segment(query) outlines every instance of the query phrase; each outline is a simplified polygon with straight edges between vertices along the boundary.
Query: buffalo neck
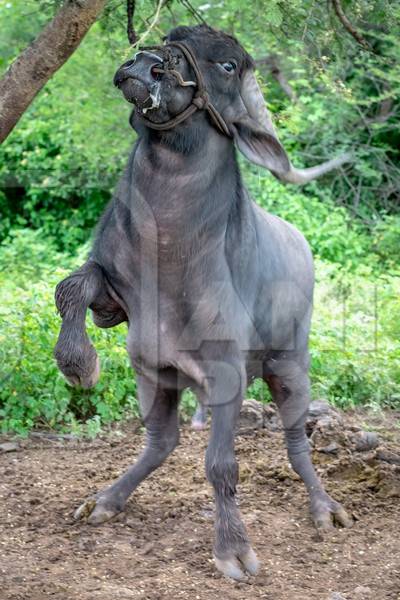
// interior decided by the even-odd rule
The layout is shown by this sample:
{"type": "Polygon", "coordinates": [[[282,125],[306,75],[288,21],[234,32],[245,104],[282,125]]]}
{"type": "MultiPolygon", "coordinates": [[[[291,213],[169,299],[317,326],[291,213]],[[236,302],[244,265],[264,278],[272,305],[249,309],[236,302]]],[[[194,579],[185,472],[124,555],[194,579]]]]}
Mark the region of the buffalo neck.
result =
{"type": "Polygon", "coordinates": [[[172,139],[167,135],[149,132],[139,138],[131,166],[132,213],[140,235],[147,237],[157,235],[160,248],[167,252],[175,247],[203,247],[207,245],[212,248],[213,244],[223,240],[228,225],[230,213],[241,198],[242,185],[233,142],[228,138],[218,133],[211,127],[206,127],[206,136],[201,131],[194,143],[186,144],[175,135],[172,139]]]}

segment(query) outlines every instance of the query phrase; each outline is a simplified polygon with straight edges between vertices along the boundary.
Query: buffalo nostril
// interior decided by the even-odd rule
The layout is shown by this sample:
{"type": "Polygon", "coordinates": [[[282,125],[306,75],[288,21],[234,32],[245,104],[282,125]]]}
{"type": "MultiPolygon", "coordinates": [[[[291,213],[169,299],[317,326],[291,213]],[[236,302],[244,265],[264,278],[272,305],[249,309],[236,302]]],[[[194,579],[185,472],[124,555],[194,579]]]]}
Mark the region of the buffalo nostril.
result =
{"type": "Polygon", "coordinates": [[[161,80],[162,76],[164,73],[164,69],[163,69],[161,64],[156,64],[151,67],[150,72],[153,79],[157,81],[161,80]]]}
{"type": "Polygon", "coordinates": [[[135,59],[133,59],[128,61],[121,67],[124,69],[128,69],[135,63],[135,59]]]}

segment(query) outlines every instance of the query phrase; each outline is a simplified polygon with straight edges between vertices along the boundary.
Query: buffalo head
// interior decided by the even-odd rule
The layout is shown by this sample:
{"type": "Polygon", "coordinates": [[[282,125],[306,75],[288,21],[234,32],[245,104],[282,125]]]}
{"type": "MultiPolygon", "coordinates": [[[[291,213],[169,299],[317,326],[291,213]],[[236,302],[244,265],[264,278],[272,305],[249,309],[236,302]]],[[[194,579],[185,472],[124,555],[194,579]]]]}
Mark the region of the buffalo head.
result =
{"type": "MultiPolygon", "coordinates": [[[[205,25],[192,27],[178,27],[172,30],[166,38],[163,46],[156,46],[139,50],[133,59],[123,64],[115,74],[114,82],[122,91],[127,100],[135,104],[135,113],[144,124],[153,129],[167,129],[169,124],[180,123],[179,117],[190,115],[189,106],[194,105],[201,109],[211,107],[223,124],[220,128],[233,138],[238,149],[252,162],[268,169],[280,180],[291,183],[304,183],[319,176],[349,160],[349,156],[345,155],[309,169],[296,169],[292,166],[284,149],[277,136],[261,90],[255,77],[253,60],[234,37],[205,25]],[[207,98],[206,103],[195,105],[199,87],[203,87],[207,98]],[[195,64],[191,61],[182,45],[189,49],[189,55],[193,55],[195,64]],[[201,77],[202,85],[198,84],[201,77]]],[[[200,124],[212,126],[212,121],[205,116],[200,124]]],[[[185,119],[185,128],[189,131],[192,118],[185,119]]]]}

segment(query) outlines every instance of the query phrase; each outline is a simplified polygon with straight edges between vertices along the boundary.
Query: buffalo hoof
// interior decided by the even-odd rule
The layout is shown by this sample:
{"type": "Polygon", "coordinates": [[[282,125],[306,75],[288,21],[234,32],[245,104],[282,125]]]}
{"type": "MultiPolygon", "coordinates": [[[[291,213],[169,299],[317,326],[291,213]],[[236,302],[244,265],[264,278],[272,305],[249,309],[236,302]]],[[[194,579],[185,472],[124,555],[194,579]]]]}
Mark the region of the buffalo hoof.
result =
{"type": "Polygon", "coordinates": [[[67,375],[64,371],[64,376],[69,384],[75,387],[81,387],[85,389],[89,389],[95,386],[99,379],[100,375],[100,362],[98,356],[96,355],[94,367],[89,373],[74,374],[68,373],[67,375]]]}
{"type": "Polygon", "coordinates": [[[88,499],[74,512],[74,520],[83,520],[92,525],[99,525],[108,521],[123,511],[123,507],[118,506],[114,503],[111,502],[104,497],[99,496],[98,498],[94,497],[88,499]]]}
{"type": "Polygon", "coordinates": [[[332,499],[326,492],[318,492],[311,499],[311,505],[310,510],[312,519],[317,530],[322,533],[332,531],[335,525],[350,528],[353,524],[353,519],[346,511],[341,504],[332,499]]]}
{"type": "Polygon", "coordinates": [[[207,428],[207,420],[208,410],[206,406],[199,404],[195,413],[192,418],[191,424],[191,428],[198,431],[203,430],[207,428]]]}
{"type": "Polygon", "coordinates": [[[244,549],[226,556],[223,558],[214,555],[215,564],[218,570],[226,577],[239,581],[245,581],[248,577],[248,575],[256,575],[259,567],[259,561],[253,549],[248,544],[244,549]]]}
{"type": "Polygon", "coordinates": [[[203,420],[198,420],[193,418],[191,422],[191,428],[196,431],[201,431],[206,429],[207,427],[207,422],[201,421],[203,420]]]}

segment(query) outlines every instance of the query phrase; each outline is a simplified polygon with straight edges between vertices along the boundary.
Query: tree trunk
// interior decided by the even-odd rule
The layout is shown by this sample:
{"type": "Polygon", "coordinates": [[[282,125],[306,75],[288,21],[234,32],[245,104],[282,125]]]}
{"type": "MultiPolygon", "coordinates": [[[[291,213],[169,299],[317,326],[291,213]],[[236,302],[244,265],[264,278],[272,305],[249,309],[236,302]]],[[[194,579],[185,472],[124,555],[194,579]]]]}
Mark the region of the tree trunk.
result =
{"type": "Polygon", "coordinates": [[[39,35],[19,56],[11,65],[0,81],[0,143],[4,141],[34,98],[54,73],[63,65],[76,49],[87,32],[102,10],[107,0],[65,0],[60,10],[39,35]]]}

